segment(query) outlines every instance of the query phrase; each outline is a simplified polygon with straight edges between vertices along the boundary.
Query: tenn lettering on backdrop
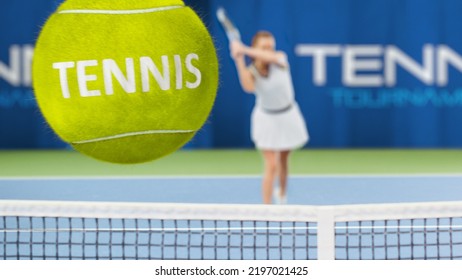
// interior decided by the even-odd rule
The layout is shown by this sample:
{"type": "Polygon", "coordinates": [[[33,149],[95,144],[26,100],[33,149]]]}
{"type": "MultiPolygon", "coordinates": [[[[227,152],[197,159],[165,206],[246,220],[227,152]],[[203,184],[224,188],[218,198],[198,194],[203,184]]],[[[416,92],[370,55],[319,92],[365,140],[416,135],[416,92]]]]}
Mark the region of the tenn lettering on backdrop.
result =
{"type": "Polygon", "coordinates": [[[6,87],[0,85],[0,108],[12,108],[16,107],[23,108],[32,108],[36,107],[36,104],[31,87],[32,86],[31,71],[32,62],[34,47],[31,45],[15,45],[10,46],[8,49],[8,53],[7,60],[3,61],[0,60],[0,83],[6,83],[6,87]]]}
{"type": "Polygon", "coordinates": [[[311,58],[312,76],[310,80],[313,86],[328,89],[327,93],[331,95],[335,107],[364,108],[397,107],[414,106],[419,107],[431,105],[438,107],[447,107],[462,106],[462,88],[447,87],[451,84],[449,72],[453,70],[462,75],[462,55],[448,45],[435,45],[427,44],[423,46],[420,54],[416,55],[417,59],[397,46],[393,45],[351,45],[329,44],[298,44],[295,49],[296,56],[303,58],[311,58]],[[341,81],[332,81],[333,77],[329,77],[329,67],[334,67],[339,64],[331,63],[333,59],[340,60],[341,81]],[[341,87],[332,87],[328,85],[340,82],[341,87]],[[415,80],[410,82],[409,77],[415,80]]]}

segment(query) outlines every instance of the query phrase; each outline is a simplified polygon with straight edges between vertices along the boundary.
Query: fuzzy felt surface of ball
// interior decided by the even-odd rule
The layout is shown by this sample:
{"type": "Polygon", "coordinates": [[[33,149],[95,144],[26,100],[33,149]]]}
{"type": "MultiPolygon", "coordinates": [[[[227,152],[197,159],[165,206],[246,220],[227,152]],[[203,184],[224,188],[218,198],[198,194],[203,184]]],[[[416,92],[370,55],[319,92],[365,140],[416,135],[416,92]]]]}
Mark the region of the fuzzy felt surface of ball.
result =
{"type": "Polygon", "coordinates": [[[218,81],[218,63],[214,44],[205,26],[195,12],[179,0],[66,0],[47,21],[40,34],[35,50],[33,62],[33,87],[40,110],[51,127],[60,137],[80,152],[100,160],[117,163],[139,163],[153,160],[174,152],[188,142],[207,120],[216,96],[218,81]]]}

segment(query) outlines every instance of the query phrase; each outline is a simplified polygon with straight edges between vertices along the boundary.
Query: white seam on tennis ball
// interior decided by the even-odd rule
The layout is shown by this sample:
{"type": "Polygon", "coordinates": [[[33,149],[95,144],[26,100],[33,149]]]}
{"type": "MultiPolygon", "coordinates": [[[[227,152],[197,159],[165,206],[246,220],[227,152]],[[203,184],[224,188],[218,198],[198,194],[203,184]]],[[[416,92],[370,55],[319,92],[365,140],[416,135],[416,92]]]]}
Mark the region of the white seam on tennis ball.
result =
{"type": "Polygon", "coordinates": [[[181,134],[192,133],[195,131],[193,130],[152,130],[148,131],[132,132],[108,136],[104,137],[78,141],[73,142],[70,144],[84,144],[98,142],[109,140],[112,140],[126,137],[135,136],[154,134],[181,134]]]}
{"type": "Polygon", "coordinates": [[[175,5],[177,6],[169,6],[153,8],[146,9],[128,10],[82,10],[64,10],[57,12],[60,14],[136,14],[151,13],[170,10],[175,9],[183,8],[186,6],[175,5]]]}

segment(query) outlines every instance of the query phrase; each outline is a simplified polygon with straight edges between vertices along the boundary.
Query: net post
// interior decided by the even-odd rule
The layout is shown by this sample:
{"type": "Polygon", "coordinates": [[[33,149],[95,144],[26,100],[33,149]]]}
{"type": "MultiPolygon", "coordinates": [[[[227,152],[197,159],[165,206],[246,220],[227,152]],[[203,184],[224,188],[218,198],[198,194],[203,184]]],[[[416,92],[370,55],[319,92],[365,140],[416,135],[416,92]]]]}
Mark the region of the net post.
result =
{"type": "Polygon", "coordinates": [[[335,228],[334,211],[334,207],[328,206],[319,207],[317,226],[317,240],[318,260],[335,260],[335,228]]]}

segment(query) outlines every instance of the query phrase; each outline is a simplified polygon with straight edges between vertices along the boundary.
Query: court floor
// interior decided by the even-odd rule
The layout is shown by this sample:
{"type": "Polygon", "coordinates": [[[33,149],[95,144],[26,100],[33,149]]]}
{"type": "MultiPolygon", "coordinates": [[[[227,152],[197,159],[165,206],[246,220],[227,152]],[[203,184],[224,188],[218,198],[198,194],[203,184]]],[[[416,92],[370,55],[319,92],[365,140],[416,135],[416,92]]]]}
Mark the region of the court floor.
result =
{"type": "MultiPolygon", "coordinates": [[[[150,163],[138,165],[115,165],[97,161],[72,151],[0,151],[0,199],[112,201],[235,204],[261,204],[260,190],[261,186],[262,161],[261,157],[256,150],[184,150],[150,163]]],[[[462,200],[462,151],[458,150],[302,150],[294,152],[291,158],[291,173],[288,196],[290,204],[305,205],[354,204],[445,201],[462,200]]]]}
{"type": "MultiPolygon", "coordinates": [[[[10,200],[52,200],[75,201],[101,201],[132,202],[177,203],[247,204],[261,204],[260,189],[261,180],[260,176],[189,176],[113,177],[96,177],[23,178],[6,178],[0,179],[0,198],[10,200]]],[[[303,176],[297,175],[290,178],[288,196],[289,204],[302,205],[327,205],[416,202],[452,201],[462,200],[462,175],[335,175],[323,176],[307,175],[303,176]]]]}
{"type": "MultiPolygon", "coordinates": [[[[143,165],[129,166],[112,165],[95,161],[70,151],[30,152],[0,152],[0,198],[9,210],[18,211],[17,200],[36,202],[54,200],[65,213],[74,206],[70,201],[98,202],[88,206],[87,214],[91,215],[101,202],[147,202],[157,211],[165,204],[173,208],[164,213],[175,220],[107,219],[106,206],[102,205],[101,219],[77,218],[41,218],[5,216],[0,224],[6,229],[0,237],[3,241],[0,253],[7,259],[103,258],[126,259],[136,258],[189,259],[215,258],[224,259],[314,259],[320,257],[328,243],[338,259],[461,259],[462,240],[459,210],[462,198],[462,155],[460,151],[359,151],[297,151],[292,158],[292,175],[289,180],[288,207],[262,207],[270,221],[275,218],[269,213],[285,214],[287,221],[275,224],[249,216],[261,202],[261,159],[256,151],[183,151],[161,160],[143,165]],[[341,220],[330,225],[333,242],[325,242],[326,220],[317,214],[302,223],[289,222],[294,218],[291,211],[306,216],[321,209],[353,204],[369,204],[368,212],[353,210],[358,217],[348,222],[341,220]],[[238,212],[245,222],[213,220],[182,220],[182,215],[209,208],[219,210],[234,217],[238,212]],[[373,209],[381,209],[378,217],[367,215],[377,212],[373,209]],[[227,204],[235,204],[232,212],[226,209],[227,204]],[[410,202],[421,202],[425,204],[407,206],[410,202]],[[385,212],[378,204],[388,205],[385,212]],[[181,204],[190,209],[184,213],[181,204]],[[420,219],[408,218],[415,215],[420,219]],[[46,227],[51,230],[39,230],[46,227]]],[[[55,205],[39,206],[37,210],[49,209],[54,214],[55,205]]],[[[112,213],[114,214],[138,212],[136,205],[132,210],[112,213]]]]}

